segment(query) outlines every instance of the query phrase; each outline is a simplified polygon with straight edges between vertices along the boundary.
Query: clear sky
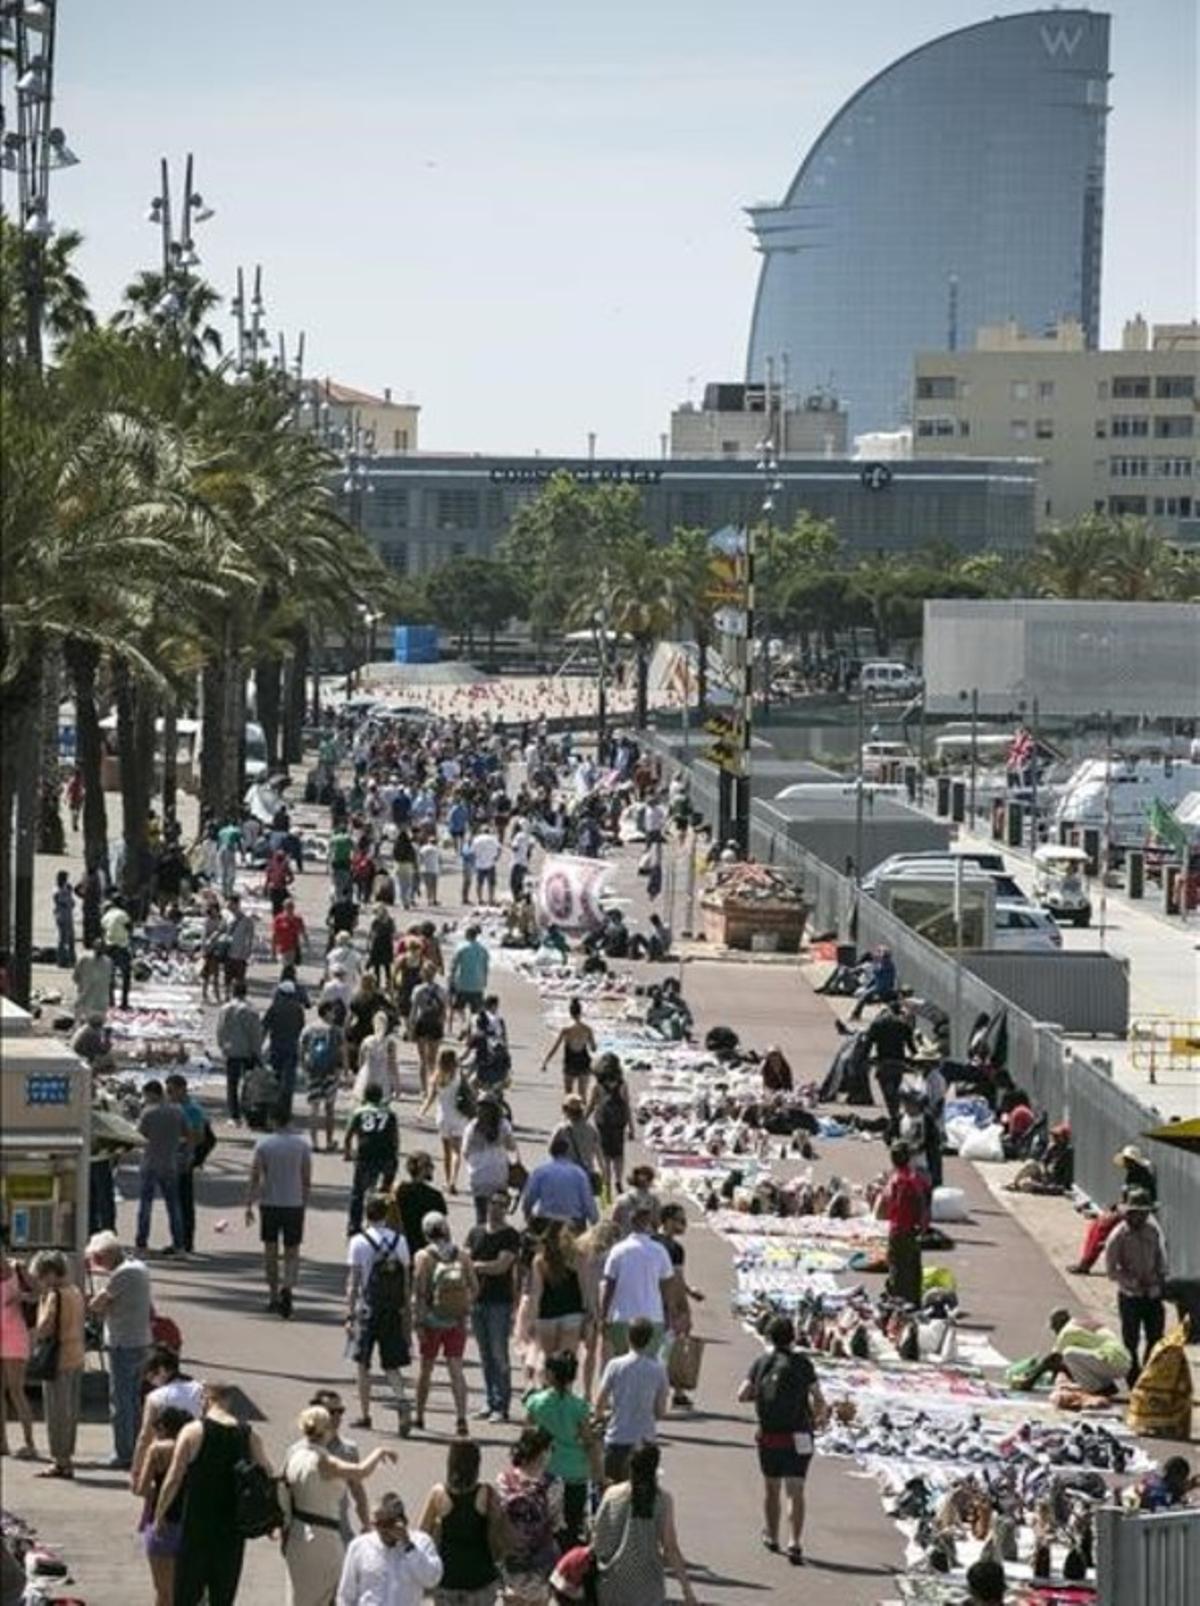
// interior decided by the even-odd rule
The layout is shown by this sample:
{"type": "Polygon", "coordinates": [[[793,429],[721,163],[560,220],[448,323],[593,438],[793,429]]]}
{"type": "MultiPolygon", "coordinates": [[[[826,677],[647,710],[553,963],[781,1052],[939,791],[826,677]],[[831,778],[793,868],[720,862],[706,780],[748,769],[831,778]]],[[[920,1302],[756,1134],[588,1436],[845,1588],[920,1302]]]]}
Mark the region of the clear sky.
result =
{"type": "MultiPolygon", "coordinates": [[[[196,155],[198,187],[217,215],[197,233],[206,274],[228,295],[237,263],[263,263],[271,324],[307,334],[310,371],[421,402],[424,448],[578,453],[594,429],[598,454],[655,454],[671,408],[708,379],[740,378],[758,267],[740,207],[782,195],[808,145],[850,92],[896,57],[945,31],[993,16],[996,0],[844,0],[762,0],[746,9],[721,0],[333,0],[60,0],[56,117],[84,164],[55,178],[53,213],[86,233],[83,265],[100,311],[110,312],[133,271],[155,263],[159,240],[144,218],[162,156],[196,155]]],[[[1195,315],[1197,279],[1197,33],[1195,0],[1111,0],[1113,73],[1103,301],[1106,344],[1136,309],[1161,322],[1195,315]]]]}

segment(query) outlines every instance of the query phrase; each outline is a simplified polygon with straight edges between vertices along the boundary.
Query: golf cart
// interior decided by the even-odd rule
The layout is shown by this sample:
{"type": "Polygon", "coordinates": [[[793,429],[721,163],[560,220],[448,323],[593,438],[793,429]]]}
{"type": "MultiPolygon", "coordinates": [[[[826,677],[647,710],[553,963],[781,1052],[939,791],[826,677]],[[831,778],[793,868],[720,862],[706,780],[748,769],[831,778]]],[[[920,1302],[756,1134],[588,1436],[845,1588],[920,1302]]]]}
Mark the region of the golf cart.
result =
{"type": "Polygon", "coordinates": [[[1085,870],[1089,857],[1080,847],[1061,845],[1046,845],[1037,849],[1034,858],[1035,871],[1034,900],[1057,920],[1069,922],[1079,927],[1088,927],[1091,917],[1091,904],[1085,882],[1085,870]]]}

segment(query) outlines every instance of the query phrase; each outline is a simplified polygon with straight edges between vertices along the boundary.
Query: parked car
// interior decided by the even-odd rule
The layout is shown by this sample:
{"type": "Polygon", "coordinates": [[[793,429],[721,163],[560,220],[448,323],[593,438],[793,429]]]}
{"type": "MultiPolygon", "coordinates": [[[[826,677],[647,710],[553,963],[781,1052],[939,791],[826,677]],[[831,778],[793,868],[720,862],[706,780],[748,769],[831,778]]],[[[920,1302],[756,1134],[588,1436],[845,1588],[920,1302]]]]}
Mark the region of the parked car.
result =
{"type": "Polygon", "coordinates": [[[1028,903],[1026,895],[1014,878],[1006,872],[1002,855],[985,851],[960,853],[929,851],[905,855],[895,855],[876,866],[863,878],[862,889],[872,894],[883,878],[893,879],[903,876],[927,874],[935,869],[952,873],[957,862],[962,861],[965,871],[987,873],[994,883],[996,898],[1018,903],[1028,903]]]}
{"type": "Polygon", "coordinates": [[[998,950],[1030,952],[1056,952],[1062,949],[1062,935],[1056,922],[1051,915],[1027,902],[1018,902],[1008,899],[996,899],[995,910],[994,947],[998,950]]]}
{"type": "Polygon", "coordinates": [[[859,690],[865,698],[905,699],[917,695],[921,689],[922,683],[920,675],[908,665],[899,661],[867,661],[863,666],[859,676],[859,690]]]}

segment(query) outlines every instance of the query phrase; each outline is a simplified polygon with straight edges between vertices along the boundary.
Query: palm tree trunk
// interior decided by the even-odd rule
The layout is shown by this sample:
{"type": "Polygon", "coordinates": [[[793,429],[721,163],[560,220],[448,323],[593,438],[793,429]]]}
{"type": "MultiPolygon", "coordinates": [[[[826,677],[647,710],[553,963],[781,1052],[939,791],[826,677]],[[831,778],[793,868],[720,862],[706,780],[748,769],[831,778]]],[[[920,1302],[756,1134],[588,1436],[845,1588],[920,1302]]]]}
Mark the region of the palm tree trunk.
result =
{"type": "Polygon", "coordinates": [[[708,668],[709,644],[706,632],[699,632],[697,639],[697,699],[699,720],[703,722],[707,716],[708,692],[708,668]]]}
{"type": "Polygon", "coordinates": [[[203,667],[201,700],[202,732],[200,767],[200,798],[202,811],[214,819],[220,815],[225,790],[224,771],[224,745],[221,738],[225,691],[226,661],[219,655],[203,667]]]}
{"type": "Polygon", "coordinates": [[[635,658],[636,683],[635,724],[637,729],[644,729],[648,722],[648,681],[650,664],[649,651],[646,643],[638,643],[635,658]]]}
{"type": "Polygon", "coordinates": [[[177,806],[177,756],[178,734],[178,704],[174,691],[168,691],[163,704],[163,760],[161,802],[161,809],[164,826],[175,817],[177,806]]]}
{"type": "Polygon", "coordinates": [[[151,857],[146,829],[153,792],[154,770],[155,700],[134,678],[126,661],[119,658],[114,662],[114,691],[117,713],[123,819],[122,826],[124,853],[121,881],[122,891],[138,915],[144,913],[152,875],[151,857]]]}
{"type": "Polygon", "coordinates": [[[59,713],[62,684],[62,659],[58,647],[48,647],[44,655],[40,712],[41,726],[37,852],[58,856],[65,852],[65,837],[60,806],[61,776],[59,753],[59,713]]]}
{"type": "Polygon", "coordinates": [[[11,951],[10,996],[23,1006],[29,1003],[32,987],[34,873],[38,803],[38,763],[40,740],[41,654],[35,645],[21,671],[4,690],[0,718],[4,739],[4,763],[3,818],[0,824],[0,873],[4,880],[2,904],[4,915],[3,939],[11,951]]]}
{"type": "Polygon", "coordinates": [[[73,686],[76,707],[77,757],[83,784],[82,818],[84,863],[87,869],[99,868],[109,876],[108,831],[106,803],[103,782],[103,745],[97,706],[97,676],[100,660],[100,649],[91,643],[68,637],[63,650],[73,686]]]}
{"type": "Polygon", "coordinates": [[[257,718],[263,729],[269,766],[274,771],[279,765],[283,666],[277,657],[259,659],[256,665],[255,678],[257,697],[257,718]]]}
{"type": "Polygon", "coordinates": [[[220,809],[224,818],[239,819],[244,791],[246,696],[245,676],[236,652],[236,627],[231,618],[226,628],[224,690],[225,694],[220,725],[220,739],[223,750],[222,770],[223,790],[220,800],[220,809]]]}
{"type": "Polygon", "coordinates": [[[293,632],[293,653],[286,666],[285,687],[283,703],[282,744],[281,758],[284,769],[299,764],[303,757],[303,728],[305,713],[305,686],[309,654],[309,639],[306,627],[298,626],[293,632]]]}

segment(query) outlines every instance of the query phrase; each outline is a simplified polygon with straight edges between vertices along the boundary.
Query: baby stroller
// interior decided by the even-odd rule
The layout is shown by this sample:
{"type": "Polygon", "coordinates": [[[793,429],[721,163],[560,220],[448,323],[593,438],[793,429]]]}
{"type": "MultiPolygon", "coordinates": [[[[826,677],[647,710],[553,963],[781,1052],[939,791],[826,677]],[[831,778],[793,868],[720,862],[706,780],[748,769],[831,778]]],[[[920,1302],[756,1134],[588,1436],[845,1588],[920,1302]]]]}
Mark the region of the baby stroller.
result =
{"type": "Polygon", "coordinates": [[[241,1109],[247,1125],[253,1130],[263,1130],[267,1127],[271,1110],[278,1105],[280,1097],[280,1086],[278,1077],[271,1067],[257,1061],[244,1075],[241,1092],[241,1109]]]}

